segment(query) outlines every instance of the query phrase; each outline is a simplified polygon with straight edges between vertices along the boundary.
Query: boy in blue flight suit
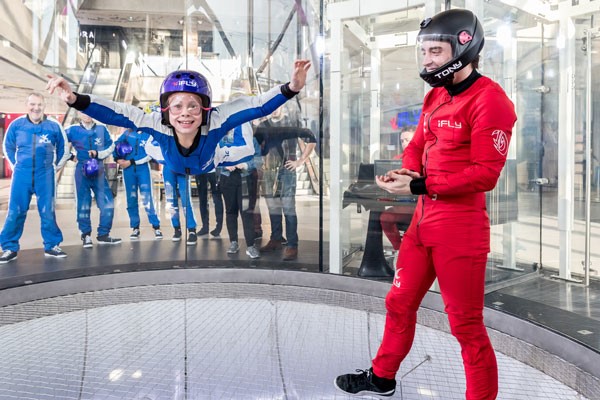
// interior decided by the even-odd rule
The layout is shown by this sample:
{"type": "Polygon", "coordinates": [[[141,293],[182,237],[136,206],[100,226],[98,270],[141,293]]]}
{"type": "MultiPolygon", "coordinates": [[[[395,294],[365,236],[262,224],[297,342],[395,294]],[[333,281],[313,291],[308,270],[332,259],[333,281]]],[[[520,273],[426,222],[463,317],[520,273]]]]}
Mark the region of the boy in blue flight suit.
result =
{"type": "Polygon", "coordinates": [[[97,124],[88,116],[79,112],[80,124],[72,125],[66,129],[67,137],[77,154],[72,158],[78,162],[75,173],[75,180],[77,199],[77,220],[84,248],[89,248],[93,246],[91,236],[91,209],[92,199],[91,195],[93,191],[100,214],[99,225],[97,231],[97,243],[102,244],[117,244],[121,242],[121,238],[114,238],[109,235],[112,226],[114,214],[114,200],[112,192],[105,176],[103,162],[93,162],[93,159],[102,160],[111,155],[114,145],[108,131],[104,125],[97,124]],[[98,165],[97,171],[95,167],[90,165],[98,165]]]}
{"type": "Polygon", "coordinates": [[[160,227],[160,222],[155,210],[152,192],[152,182],[149,165],[151,157],[145,153],[145,144],[153,138],[145,132],[137,133],[128,129],[116,140],[115,145],[114,158],[118,164],[122,169],[126,195],[127,195],[127,210],[130,220],[130,225],[132,232],[129,239],[136,240],[140,237],[140,221],[138,195],[138,190],[141,197],[148,219],[154,230],[155,239],[162,239],[163,237],[160,227]]]}
{"type": "Polygon", "coordinates": [[[27,212],[33,193],[37,198],[37,206],[41,221],[41,231],[44,243],[45,255],[60,258],[68,256],[58,247],[64,238],[56,222],[55,209],[55,170],[61,169],[68,159],[68,155],[65,133],[61,125],[55,120],[44,115],[45,104],[44,97],[38,93],[31,93],[27,98],[26,105],[28,110],[27,114],[16,119],[9,126],[3,141],[4,154],[11,165],[13,171],[8,210],[5,223],[0,236],[0,242],[3,252],[0,258],[0,265],[16,259],[19,248],[19,240],[22,235],[27,212]]]}
{"type": "MultiPolygon", "coordinates": [[[[158,142],[164,156],[167,167],[177,173],[185,175],[197,175],[211,171],[214,167],[214,152],[220,140],[228,131],[245,122],[268,115],[298,93],[305,85],[307,72],[310,67],[310,60],[296,60],[290,82],[253,97],[241,97],[216,107],[211,107],[212,92],[207,79],[202,75],[194,71],[176,71],[168,74],[161,86],[160,95],[161,113],[147,114],[135,107],[124,103],[118,103],[92,95],[75,94],[65,78],[49,76],[48,89],[51,94],[58,89],[58,94],[69,105],[104,123],[120,126],[148,133],[158,142]]],[[[250,148],[247,157],[254,157],[250,148]]]]}

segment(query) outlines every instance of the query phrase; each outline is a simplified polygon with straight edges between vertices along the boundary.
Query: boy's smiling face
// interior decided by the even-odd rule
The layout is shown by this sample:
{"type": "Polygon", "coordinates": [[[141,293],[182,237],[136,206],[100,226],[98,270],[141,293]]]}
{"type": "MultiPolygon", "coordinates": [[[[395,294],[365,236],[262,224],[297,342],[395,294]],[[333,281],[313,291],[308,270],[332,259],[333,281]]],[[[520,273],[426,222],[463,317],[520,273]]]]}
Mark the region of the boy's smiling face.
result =
{"type": "Polygon", "coordinates": [[[202,122],[202,103],[200,97],[194,94],[182,92],[178,92],[170,95],[167,100],[169,116],[169,122],[177,134],[189,137],[190,136],[195,136],[202,122]]]}

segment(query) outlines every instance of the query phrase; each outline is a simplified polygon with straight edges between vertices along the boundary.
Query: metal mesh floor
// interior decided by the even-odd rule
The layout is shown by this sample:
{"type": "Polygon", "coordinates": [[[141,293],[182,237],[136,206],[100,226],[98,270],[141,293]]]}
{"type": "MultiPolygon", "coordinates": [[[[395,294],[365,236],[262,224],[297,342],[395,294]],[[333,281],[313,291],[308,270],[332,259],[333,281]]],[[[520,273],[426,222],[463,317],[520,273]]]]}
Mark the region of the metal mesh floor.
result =
{"type": "MultiPolygon", "coordinates": [[[[0,399],[343,399],[348,398],[335,390],[332,383],[336,375],[368,367],[381,339],[384,319],[383,314],[353,309],[355,298],[348,296],[349,308],[345,308],[345,294],[335,295],[340,305],[314,304],[314,298],[304,302],[272,298],[237,298],[241,293],[220,293],[218,297],[151,300],[125,304],[127,292],[135,302],[136,288],[108,290],[89,295],[101,300],[94,306],[82,306],[76,297],[68,296],[76,311],[68,311],[54,298],[32,304],[4,307],[0,334],[0,399]],[[56,315],[40,316],[39,310],[43,307],[62,313],[56,315]],[[121,296],[116,305],[102,305],[121,296]]],[[[419,325],[413,349],[400,370],[398,378],[422,362],[428,355],[431,359],[400,380],[394,399],[463,399],[465,383],[458,344],[449,334],[419,325]]],[[[573,390],[537,370],[504,355],[497,353],[500,375],[500,399],[562,399],[584,399],[573,390]]],[[[174,285],[169,292],[177,292],[174,285]]]]}

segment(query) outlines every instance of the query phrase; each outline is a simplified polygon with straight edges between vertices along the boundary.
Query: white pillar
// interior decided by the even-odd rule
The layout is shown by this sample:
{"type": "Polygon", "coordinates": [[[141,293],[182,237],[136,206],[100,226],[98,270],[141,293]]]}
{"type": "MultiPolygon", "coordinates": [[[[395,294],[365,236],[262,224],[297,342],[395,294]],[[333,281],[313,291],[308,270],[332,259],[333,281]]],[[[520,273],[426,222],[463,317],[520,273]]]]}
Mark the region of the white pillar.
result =
{"type": "Polygon", "coordinates": [[[559,278],[569,280],[571,279],[571,268],[572,236],[574,213],[573,207],[574,185],[574,155],[575,147],[574,143],[575,131],[574,126],[575,106],[575,50],[578,46],[575,39],[575,28],[571,18],[565,17],[560,20],[559,27],[559,36],[558,40],[560,73],[559,116],[558,146],[559,150],[558,155],[558,205],[559,253],[559,278]]]}
{"type": "Polygon", "coordinates": [[[370,62],[371,73],[370,80],[370,90],[371,94],[370,103],[370,129],[369,133],[370,143],[370,164],[375,160],[380,158],[381,138],[381,116],[380,97],[381,75],[381,53],[379,49],[371,49],[370,62]]]}
{"type": "Polygon", "coordinates": [[[330,141],[330,215],[329,243],[330,247],[329,268],[331,273],[341,274],[342,266],[342,252],[340,228],[342,224],[342,167],[341,160],[342,150],[341,131],[342,121],[342,103],[341,98],[342,76],[341,64],[343,40],[343,26],[340,19],[335,19],[330,22],[330,100],[330,121],[329,125],[330,141]]]}

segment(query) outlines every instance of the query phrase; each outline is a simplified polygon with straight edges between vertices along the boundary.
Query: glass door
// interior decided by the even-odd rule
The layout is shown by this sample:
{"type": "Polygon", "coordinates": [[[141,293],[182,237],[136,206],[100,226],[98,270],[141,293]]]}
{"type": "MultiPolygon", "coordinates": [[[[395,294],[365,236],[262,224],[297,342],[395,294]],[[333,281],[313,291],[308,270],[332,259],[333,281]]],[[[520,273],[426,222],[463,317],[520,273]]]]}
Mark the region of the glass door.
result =
{"type": "Polygon", "coordinates": [[[501,85],[515,106],[518,120],[513,129],[507,161],[496,188],[488,194],[487,202],[491,225],[491,250],[486,278],[486,290],[490,292],[524,279],[539,270],[541,255],[540,250],[543,239],[542,220],[544,210],[542,198],[556,186],[556,174],[544,170],[545,126],[555,123],[547,120],[547,115],[556,115],[555,106],[557,95],[556,67],[553,63],[553,56],[547,44],[554,31],[525,11],[512,8],[502,4],[468,2],[483,22],[486,35],[486,43],[482,53],[481,72],[501,85]]]}
{"type": "Polygon", "coordinates": [[[594,14],[578,19],[577,32],[580,45],[576,54],[576,102],[578,111],[575,118],[574,181],[575,188],[574,199],[574,216],[571,272],[580,280],[588,286],[590,278],[597,277],[600,266],[600,251],[592,246],[594,239],[600,235],[600,103],[600,90],[597,86],[600,81],[600,28],[594,26],[594,14]]]}

